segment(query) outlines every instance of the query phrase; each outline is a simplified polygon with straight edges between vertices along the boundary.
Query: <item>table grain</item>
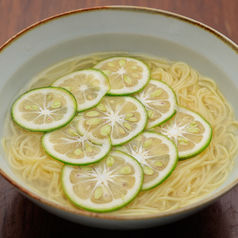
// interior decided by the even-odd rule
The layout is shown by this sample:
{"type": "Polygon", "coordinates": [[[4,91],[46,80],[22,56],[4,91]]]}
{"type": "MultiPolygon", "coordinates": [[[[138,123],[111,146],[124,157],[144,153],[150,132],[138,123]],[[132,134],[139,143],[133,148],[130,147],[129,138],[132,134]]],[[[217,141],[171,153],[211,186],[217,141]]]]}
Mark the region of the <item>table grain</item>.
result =
{"type": "MultiPolygon", "coordinates": [[[[168,225],[147,229],[137,230],[121,231],[107,230],[89,227],[73,223],[55,216],[37,206],[23,196],[8,182],[4,178],[0,176],[0,238],[23,238],[54,237],[65,237],[100,236],[125,237],[130,236],[137,237],[154,236],[158,237],[209,238],[238,238],[238,187],[236,187],[208,207],[194,215],[174,223],[168,225]]],[[[91,7],[109,5],[126,5],[148,7],[165,10],[183,15],[199,21],[211,27],[220,32],[238,44],[238,0],[0,0],[0,45],[28,26],[48,17],[61,13],[72,10],[91,7]]]]}

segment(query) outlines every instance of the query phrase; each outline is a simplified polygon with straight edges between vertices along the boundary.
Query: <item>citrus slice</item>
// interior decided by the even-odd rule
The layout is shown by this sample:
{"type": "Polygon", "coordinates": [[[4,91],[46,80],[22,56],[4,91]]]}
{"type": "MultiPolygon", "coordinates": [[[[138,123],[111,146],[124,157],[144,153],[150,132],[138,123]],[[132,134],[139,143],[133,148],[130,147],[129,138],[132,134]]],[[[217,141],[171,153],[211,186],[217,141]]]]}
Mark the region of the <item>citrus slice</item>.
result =
{"type": "Polygon", "coordinates": [[[176,145],[178,149],[179,155],[179,159],[187,159],[197,155],[207,148],[211,140],[212,136],[212,129],[209,123],[201,116],[199,114],[180,106],[175,116],[165,123],[157,127],[152,128],[153,131],[161,133],[167,136],[173,140],[176,145]]]}
{"type": "Polygon", "coordinates": [[[111,90],[107,94],[114,95],[128,95],[137,92],[143,88],[148,82],[150,78],[150,70],[148,66],[143,62],[137,59],[128,57],[114,57],[112,58],[108,58],[99,62],[99,63],[94,66],[94,68],[101,70],[106,74],[109,80],[111,86],[111,90]]]}
{"type": "Polygon", "coordinates": [[[61,87],[66,89],[72,93],[75,97],[78,105],[77,110],[79,111],[83,111],[93,107],[99,103],[104,95],[110,90],[110,85],[108,80],[105,74],[98,70],[94,69],[86,69],[84,70],[76,71],[58,79],[54,82],[53,82],[52,86],[61,87]]]}
{"type": "Polygon", "coordinates": [[[118,209],[126,205],[135,198],[141,189],[143,181],[143,172],[141,167],[137,160],[130,156],[120,151],[111,151],[107,157],[99,162],[90,166],[75,166],[65,165],[62,170],[61,177],[63,189],[66,195],[72,203],[87,210],[99,212],[106,212],[118,209]]]}
{"type": "Polygon", "coordinates": [[[110,136],[113,147],[114,146],[122,144],[128,141],[139,134],[145,127],[147,122],[147,114],[145,109],[143,105],[136,98],[128,96],[119,97],[105,96],[100,103],[100,104],[93,108],[82,113],[81,116],[80,123],[78,123],[78,129],[80,133],[84,135],[87,131],[88,136],[92,139],[103,142],[104,139],[110,136]]]}
{"type": "Polygon", "coordinates": [[[176,96],[173,90],[170,86],[163,82],[158,80],[151,79],[144,89],[140,92],[134,95],[138,100],[140,100],[147,110],[148,116],[148,122],[146,128],[150,128],[159,125],[163,123],[172,117],[176,112],[177,105],[177,101],[176,96]]]}
{"type": "Polygon", "coordinates": [[[80,165],[85,165],[97,162],[105,157],[109,153],[111,146],[110,139],[106,142],[102,144],[97,144],[87,138],[87,133],[83,136],[80,135],[77,130],[77,125],[79,118],[77,115],[68,125],[52,132],[45,133],[42,137],[42,145],[45,150],[49,155],[55,159],[67,164],[80,165]]]}
{"type": "Polygon", "coordinates": [[[77,107],[76,101],[74,97],[71,93],[66,90],[62,88],[52,87],[45,87],[28,91],[19,97],[13,104],[11,110],[11,115],[14,121],[20,126],[25,129],[32,131],[40,132],[44,132],[56,129],[61,127],[65,125],[71,121],[74,117],[76,113],[77,107]]]}
{"type": "Polygon", "coordinates": [[[144,173],[144,179],[143,183],[142,190],[148,190],[153,188],[157,186],[162,183],[165,179],[169,177],[169,176],[175,168],[177,164],[178,160],[178,152],[176,147],[174,143],[167,137],[163,135],[153,132],[143,132],[138,136],[122,146],[118,147],[118,149],[132,156],[139,161],[142,166],[144,173]]]}

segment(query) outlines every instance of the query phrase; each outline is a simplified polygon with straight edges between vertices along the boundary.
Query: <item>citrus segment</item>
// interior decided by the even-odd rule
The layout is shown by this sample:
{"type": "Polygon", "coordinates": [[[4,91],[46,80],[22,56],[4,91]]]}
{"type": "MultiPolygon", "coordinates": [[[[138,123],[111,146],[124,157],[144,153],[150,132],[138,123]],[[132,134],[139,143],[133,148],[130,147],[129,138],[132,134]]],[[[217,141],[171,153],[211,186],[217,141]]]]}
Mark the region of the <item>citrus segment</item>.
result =
{"type": "Polygon", "coordinates": [[[75,96],[78,106],[77,111],[83,111],[87,109],[91,108],[98,104],[102,98],[110,89],[110,85],[108,80],[105,74],[98,70],[94,69],[86,69],[84,70],[76,71],[56,80],[52,85],[55,86],[64,88],[68,90],[75,96]]]}
{"type": "Polygon", "coordinates": [[[145,128],[147,121],[147,114],[145,109],[143,105],[136,99],[132,97],[128,96],[121,97],[117,96],[105,96],[100,103],[100,104],[93,108],[84,112],[81,114],[80,123],[78,123],[78,128],[79,132],[83,135],[87,133],[89,137],[97,141],[101,141],[103,144],[103,140],[109,136],[110,136],[112,144],[114,146],[122,144],[128,141],[137,135],[145,128]]]}
{"type": "Polygon", "coordinates": [[[157,133],[151,132],[143,132],[138,136],[133,139],[129,142],[117,148],[117,149],[122,151],[132,156],[139,161],[143,169],[144,175],[144,180],[142,190],[148,190],[155,187],[164,181],[172,172],[175,168],[177,164],[178,158],[178,154],[177,149],[174,143],[170,139],[163,135],[157,133]]]}
{"type": "Polygon", "coordinates": [[[155,80],[151,79],[144,89],[140,92],[134,95],[138,100],[140,100],[147,110],[148,116],[148,122],[146,128],[150,128],[163,123],[173,116],[176,112],[177,104],[176,96],[174,92],[170,86],[163,82],[158,80],[155,80]]]}
{"type": "Polygon", "coordinates": [[[68,125],[52,132],[45,133],[42,138],[41,142],[43,147],[48,154],[52,157],[62,162],[67,164],[80,165],[84,165],[93,163],[97,162],[105,157],[109,152],[111,148],[111,144],[109,139],[101,145],[93,143],[92,141],[88,139],[87,134],[83,136],[80,135],[77,130],[77,125],[79,118],[77,115],[68,125]]]}
{"type": "Polygon", "coordinates": [[[112,57],[114,58],[109,58],[101,61],[93,67],[102,71],[106,74],[109,80],[111,86],[111,90],[107,94],[114,95],[126,95],[131,94],[137,92],[143,88],[147,84],[150,77],[150,70],[148,66],[143,62],[137,59],[128,57],[112,57]]]}
{"type": "Polygon", "coordinates": [[[111,151],[107,157],[99,162],[90,166],[75,166],[65,165],[62,170],[61,177],[63,189],[66,195],[75,205],[91,211],[104,212],[115,210],[124,206],[134,199],[141,189],[143,178],[143,172],[141,167],[137,160],[130,156],[120,151],[111,151]]]}
{"type": "Polygon", "coordinates": [[[35,89],[28,91],[19,97],[13,104],[11,110],[11,114],[13,119],[17,124],[23,128],[28,130],[33,131],[43,132],[53,130],[61,127],[65,125],[72,120],[76,113],[77,106],[76,101],[74,97],[71,93],[64,89],[55,87],[47,87],[35,89]]]}
{"type": "Polygon", "coordinates": [[[183,107],[178,107],[178,110],[174,117],[165,123],[159,126],[152,128],[153,131],[161,133],[167,136],[173,140],[177,147],[179,152],[179,159],[187,159],[196,155],[200,153],[205,149],[206,149],[210,142],[212,137],[212,129],[209,123],[202,117],[198,114],[190,110],[183,107]]]}

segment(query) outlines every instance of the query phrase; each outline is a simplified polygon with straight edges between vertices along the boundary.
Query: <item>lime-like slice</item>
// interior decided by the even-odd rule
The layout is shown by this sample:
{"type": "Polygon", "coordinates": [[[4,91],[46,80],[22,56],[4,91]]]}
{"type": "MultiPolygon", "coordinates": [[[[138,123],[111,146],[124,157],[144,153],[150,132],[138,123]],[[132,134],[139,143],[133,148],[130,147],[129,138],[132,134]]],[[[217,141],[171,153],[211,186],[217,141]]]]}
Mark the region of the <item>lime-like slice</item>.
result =
{"type": "Polygon", "coordinates": [[[174,117],[165,123],[157,127],[152,128],[153,131],[161,133],[167,136],[173,140],[176,145],[178,149],[179,155],[179,159],[187,159],[192,157],[200,153],[207,148],[211,140],[212,136],[212,129],[210,125],[201,115],[183,107],[178,107],[178,110],[174,117]]]}
{"type": "Polygon", "coordinates": [[[148,122],[146,128],[150,128],[159,125],[163,123],[169,119],[176,113],[177,103],[176,95],[171,87],[162,81],[156,80],[151,79],[144,89],[140,92],[134,95],[137,99],[141,101],[144,106],[146,107],[148,115],[148,122]]]}
{"type": "Polygon", "coordinates": [[[108,80],[105,74],[98,70],[94,69],[86,69],[71,73],[58,79],[54,82],[53,82],[52,86],[61,87],[66,89],[72,93],[75,97],[78,105],[77,110],[79,111],[83,111],[93,107],[99,103],[104,95],[110,90],[110,85],[108,80]]]}
{"type": "Polygon", "coordinates": [[[100,104],[93,108],[82,113],[81,116],[80,123],[78,123],[78,129],[80,133],[84,135],[87,131],[88,136],[96,141],[101,141],[103,144],[103,140],[109,136],[110,136],[112,144],[114,146],[122,144],[128,141],[139,134],[145,127],[147,122],[147,115],[146,110],[142,104],[135,98],[128,96],[118,97],[120,96],[105,96],[100,103],[100,104]]]}
{"type": "Polygon", "coordinates": [[[19,97],[13,104],[11,110],[11,114],[14,121],[20,126],[25,129],[32,131],[40,132],[44,132],[56,129],[61,127],[65,125],[71,121],[74,117],[76,113],[77,108],[77,104],[75,99],[73,95],[69,92],[63,88],[51,87],[45,87],[28,91],[19,97]]]}
{"type": "Polygon", "coordinates": [[[137,59],[128,57],[115,57],[111,58],[108,58],[99,62],[93,67],[103,71],[107,76],[111,86],[111,90],[107,94],[114,95],[127,95],[138,92],[140,90],[147,84],[150,78],[150,70],[148,66],[143,62],[137,59]]]}
{"type": "Polygon", "coordinates": [[[90,166],[75,166],[65,165],[62,170],[61,177],[63,189],[66,195],[75,205],[91,211],[102,212],[106,212],[118,209],[126,205],[135,198],[141,189],[143,181],[143,172],[141,167],[137,160],[130,156],[120,151],[111,151],[107,157],[99,162],[90,166]]]}
{"type": "Polygon", "coordinates": [[[122,151],[132,156],[138,160],[142,166],[144,173],[144,180],[142,190],[148,190],[153,188],[162,183],[165,179],[169,177],[169,176],[175,168],[177,164],[178,160],[178,152],[176,147],[174,143],[167,137],[163,135],[153,132],[143,132],[138,136],[127,143],[117,148],[117,149],[122,151]]]}
{"type": "Polygon", "coordinates": [[[86,134],[83,136],[80,135],[77,130],[77,125],[79,118],[77,115],[68,125],[52,132],[45,133],[42,138],[41,142],[43,147],[48,154],[55,159],[67,164],[78,165],[84,165],[91,164],[97,162],[105,157],[109,153],[111,146],[110,139],[102,144],[97,144],[88,139],[86,134]]]}

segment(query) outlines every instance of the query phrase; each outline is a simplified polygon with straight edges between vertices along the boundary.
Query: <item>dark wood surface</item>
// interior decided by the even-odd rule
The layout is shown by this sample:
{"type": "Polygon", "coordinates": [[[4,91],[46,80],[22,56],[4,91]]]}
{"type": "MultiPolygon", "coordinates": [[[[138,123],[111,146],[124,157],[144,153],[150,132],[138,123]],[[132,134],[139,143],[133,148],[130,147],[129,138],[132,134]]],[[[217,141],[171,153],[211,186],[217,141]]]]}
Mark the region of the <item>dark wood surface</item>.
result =
{"type": "MultiPolygon", "coordinates": [[[[158,236],[156,237],[211,238],[238,238],[238,186],[204,210],[194,215],[180,221],[164,226],[141,230],[127,231],[116,231],[93,228],[76,224],[57,217],[38,207],[23,196],[10,184],[5,179],[0,176],[0,238],[36,237],[81,237],[87,235],[105,236],[120,237],[128,236],[139,237],[158,236]]],[[[57,14],[76,9],[98,6],[109,5],[129,5],[149,7],[171,11],[192,18],[208,25],[219,31],[238,44],[238,0],[0,0],[0,45],[26,27],[38,21],[57,14]]]]}

